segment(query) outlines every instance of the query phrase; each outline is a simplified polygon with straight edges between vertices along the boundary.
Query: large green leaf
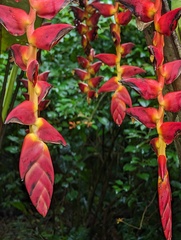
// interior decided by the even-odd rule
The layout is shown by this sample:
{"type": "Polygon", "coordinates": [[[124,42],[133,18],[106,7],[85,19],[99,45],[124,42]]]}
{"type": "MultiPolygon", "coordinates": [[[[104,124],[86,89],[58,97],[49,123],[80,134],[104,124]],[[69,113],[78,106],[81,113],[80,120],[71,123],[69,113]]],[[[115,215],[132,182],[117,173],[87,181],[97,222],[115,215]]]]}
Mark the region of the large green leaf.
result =
{"type": "MultiPolygon", "coordinates": [[[[27,40],[26,35],[20,36],[13,36],[7,32],[5,28],[1,25],[0,26],[0,53],[2,53],[6,51],[11,45],[16,43],[23,44],[27,43],[27,40]]],[[[29,11],[29,1],[27,0],[0,0],[0,4],[17,8],[20,8],[24,10],[28,13],[29,11]]],[[[39,26],[40,25],[42,20],[39,19],[41,18],[37,18],[36,25],[37,26],[39,26]]]]}

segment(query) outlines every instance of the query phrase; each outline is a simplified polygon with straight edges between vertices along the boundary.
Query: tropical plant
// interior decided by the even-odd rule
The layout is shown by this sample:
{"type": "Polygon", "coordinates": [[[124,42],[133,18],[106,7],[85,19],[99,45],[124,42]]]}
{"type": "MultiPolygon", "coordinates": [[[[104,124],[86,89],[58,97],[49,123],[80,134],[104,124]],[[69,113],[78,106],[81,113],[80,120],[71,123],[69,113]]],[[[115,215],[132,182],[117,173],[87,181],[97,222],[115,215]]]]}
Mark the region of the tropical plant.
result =
{"type": "MultiPolygon", "coordinates": [[[[89,104],[103,92],[113,92],[111,99],[111,114],[115,123],[120,126],[127,115],[141,122],[149,129],[154,129],[158,136],[151,139],[151,144],[157,156],[158,166],[158,193],[160,214],[164,233],[166,239],[172,239],[171,191],[167,166],[166,147],[173,142],[181,129],[181,123],[176,121],[165,121],[165,112],[179,113],[181,91],[173,91],[165,94],[165,86],[174,83],[181,73],[181,60],[166,62],[164,50],[165,42],[165,36],[170,36],[176,28],[181,14],[181,7],[172,10],[162,14],[163,9],[161,0],[150,1],[136,0],[138,1],[120,0],[113,3],[103,3],[96,1],[79,1],[80,6],[71,6],[75,19],[75,27],[81,38],[81,43],[85,56],[77,56],[78,62],[82,69],[78,68],[74,70],[75,75],[81,80],[78,84],[81,92],[85,93],[89,104]],[[138,28],[144,29],[152,24],[154,31],[152,42],[148,47],[151,54],[150,58],[155,70],[156,78],[142,78],[140,74],[145,74],[145,70],[140,67],[126,64],[126,57],[135,45],[130,42],[126,43],[122,42],[121,34],[132,19],[132,13],[136,18],[138,28]],[[113,16],[113,20],[109,22],[110,31],[113,42],[113,48],[111,53],[104,52],[96,54],[94,43],[98,35],[98,24],[100,17],[108,18],[113,16]],[[111,77],[99,88],[103,77],[97,74],[101,69],[102,63],[111,68],[111,77]],[[133,93],[128,91],[131,87],[135,91],[152,106],[138,106],[133,93]],[[136,78],[132,76],[140,75],[136,78]]],[[[41,215],[46,216],[49,208],[53,191],[54,173],[50,155],[46,143],[59,143],[67,145],[61,134],[50,125],[45,119],[40,117],[40,112],[47,107],[49,101],[44,99],[52,86],[46,81],[50,72],[39,73],[39,53],[43,50],[48,51],[57,44],[64,35],[73,29],[73,25],[44,22],[40,19],[52,20],[59,11],[67,5],[67,1],[56,1],[51,0],[47,2],[43,0],[39,1],[28,0],[29,13],[22,9],[4,5],[0,6],[0,16],[2,24],[10,34],[17,36],[26,35],[27,45],[14,44],[10,47],[13,54],[14,61],[19,68],[26,72],[27,79],[22,80],[24,87],[28,89],[26,100],[14,108],[6,117],[10,101],[15,77],[18,71],[17,66],[13,67],[9,80],[8,89],[4,95],[4,104],[2,108],[2,122],[9,123],[13,122],[29,126],[28,132],[23,142],[19,166],[21,179],[25,180],[26,187],[33,204],[41,215]],[[38,15],[37,27],[34,26],[38,15]]],[[[96,128],[92,121],[95,112],[105,95],[102,95],[92,115],[83,123],[96,128]]],[[[73,128],[80,124],[80,121],[71,121],[69,127],[73,128]]],[[[117,192],[123,183],[118,180],[114,186],[117,192]]],[[[135,169],[127,165],[124,169],[131,171],[135,169]]],[[[93,199],[93,194],[88,205],[90,210],[93,199]]],[[[74,198],[78,194],[75,190],[70,197],[74,198]]],[[[138,175],[144,179],[147,179],[147,175],[138,175]]],[[[103,190],[102,197],[106,194],[103,190]]],[[[101,75],[105,75],[103,69],[101,75]]],[[[104,181],[106,187],[108,182],[104,181]]]]}

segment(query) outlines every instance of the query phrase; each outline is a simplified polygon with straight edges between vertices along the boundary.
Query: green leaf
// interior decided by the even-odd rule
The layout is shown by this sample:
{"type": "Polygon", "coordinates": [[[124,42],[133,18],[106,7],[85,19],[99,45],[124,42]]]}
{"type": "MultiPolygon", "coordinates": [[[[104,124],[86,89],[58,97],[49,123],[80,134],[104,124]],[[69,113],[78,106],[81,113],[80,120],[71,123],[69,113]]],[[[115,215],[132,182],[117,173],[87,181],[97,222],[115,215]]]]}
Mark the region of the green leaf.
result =
{"type": "Polygon", "coordinates": [[[146,180],[144,181],[148,181],[149,177],[149,174],[147,173],[138,173],[137,176],[138,177],[141,179],[146,180]]]}
{"type": "Polygon", "coordinates": [[[98,117],[99,122],[103,125],[108,126],[109,124],[109,120],[105,117],[98,117]]]}
{"type": "Polygon", "coordinates": [[[181,189],[181,183],[177,181],[173,181],[175,180],[171,181],[171,185],[175,188],[177,189],[181,189]]]}
{"type": "Polygon", "coordinates": [[[124,185],[123,184],[123,181],[119,180],[116,180],[115,183],[120,186],[124,185]]]}
{"type": "Polygon", "coordinates": [[[125,153],[129,152],[134,153],[136,152],[136,147],[131,145],[127,146],[125,149],[125,153]]]}
{"type": "Polygon", "coordinates": [[[15,201],[10,204],[13,206],[17,209],[26,214],[27,212],[27,211],[24,204],[20,201],[15,201]]]}
{"type": "Polygon", "coordinates": [[[73,189],[69,192],[68,191],[67,198],[71,201],[75,200],[78,196],[78,191],[77,191],[73,189]]]}
{"type": "Polygon", "coordinates": [[[137,167],[133,165],[128,163],[129,164],[125,164],[123,168],[123,171],[135,171],[137,167]]]}
{"type": "Polygon", "coordinates": [[[128,192],[130,189],[131,188],[130,185],[126,184],[123,186],[123,190],[126,192],[128,192]]]}
{"type": "Polygon", "coordinates": [[[119,194],[121,192],[122,188],[119,187],[115,185],[114,184],[113,189],[114,189],[116,194],[119,194]]]}

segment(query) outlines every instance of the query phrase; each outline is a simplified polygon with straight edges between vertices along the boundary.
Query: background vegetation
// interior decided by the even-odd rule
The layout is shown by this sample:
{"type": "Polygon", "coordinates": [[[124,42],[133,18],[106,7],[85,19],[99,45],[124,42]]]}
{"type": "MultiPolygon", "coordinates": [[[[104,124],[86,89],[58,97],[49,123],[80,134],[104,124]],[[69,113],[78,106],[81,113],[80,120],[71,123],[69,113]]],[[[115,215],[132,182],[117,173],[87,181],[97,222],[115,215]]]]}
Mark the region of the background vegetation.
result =
{"type": "MultiPolygon", "coordinates": [[[[0,159],[0,235],[2,240],[24,240],[28,239],[65,240],[109,240],[164,239],[161,226],[157,202],[157,166],[156,157],[149,144],[150,139],[155,136],[155,132],[146,128],[137,122],[132,123],[130,118],[126,117],[123,124],[119,127],[113,122],[110,113],[110,102],[111,94],[105,94],[87,104],[86,96],[82,95],[78,89],[78,81],[73,74],[74,68],[78,67],[77,60],[77,55],[83,55],[79,36],[75,31],[71,31],[56,47],[49,52],[41,52],[41,70],[51,70],[49,81],[54,86],[49,95],[51,102],[47,109],[41,114],[62,133],[68,144],[67,148],[56,145],[51,145],[50,149],[55,171],[55,181],[53,198],[48,215],[44,219],[39,215],[31,204],[23,183],[20,179],[18,169],[19,155],[23,137],[26,129],[16,125],[8,125],[2,143],[0,159]]],[[[153,76],[154,72],[150,62],[144,35],[135,28],[134,20],[122,32],[122,42],[135,42],[135,47],[123,64],[129,64],[142,67],[147,71],[146,76],[153,76]]],[[[168,148],[170,178],[173,196],[173,239],[177,240],[181,238],[181,207],[180,203],[181,197],[181,177],[178,158],[173,146],[168,148]]],[[[113,52],[114,48],[109,31],[109,18],[105,19],[101,18],[99,25],[99,38],[93,43],[96,53],[105,52],[113,52]]],[[[73,16],[67,8],[53,21],[73,23],[73,16]]],[[[0,84],[2,88],[8,53],[1,55],[0,73],[0,84]]],[[[106,81],[112,76],[113,70],[103,65],[100,73],[106,81]]],[[[144,106],[150,105],[150,101],[144,101],[134,92],[130,90],[132,94],[139,103],[144,106]]],[[[22,84],[18,90],[17,98],[14,105],[21,101],[24,90],[22,84]]]]}

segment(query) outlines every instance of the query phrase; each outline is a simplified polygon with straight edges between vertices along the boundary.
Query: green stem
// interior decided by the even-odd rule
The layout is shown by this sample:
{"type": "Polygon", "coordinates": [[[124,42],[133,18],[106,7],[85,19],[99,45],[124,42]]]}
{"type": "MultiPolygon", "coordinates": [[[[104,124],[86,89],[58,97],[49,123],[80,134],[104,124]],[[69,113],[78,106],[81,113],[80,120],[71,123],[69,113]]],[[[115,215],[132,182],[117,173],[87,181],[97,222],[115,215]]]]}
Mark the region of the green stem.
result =
{"type": "Polygon", "coordinates": [[[3,103],[2,116],[2,118],[3,122],[4,122],[7,115],[8,111],[11,101],[14,87],[14,83],[17,77],[18,69],[19,69],[17,65],[14,64],[11,70],[7,83],[6,90],[3,103]]]}

